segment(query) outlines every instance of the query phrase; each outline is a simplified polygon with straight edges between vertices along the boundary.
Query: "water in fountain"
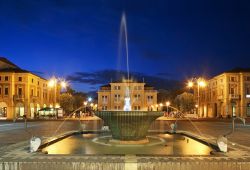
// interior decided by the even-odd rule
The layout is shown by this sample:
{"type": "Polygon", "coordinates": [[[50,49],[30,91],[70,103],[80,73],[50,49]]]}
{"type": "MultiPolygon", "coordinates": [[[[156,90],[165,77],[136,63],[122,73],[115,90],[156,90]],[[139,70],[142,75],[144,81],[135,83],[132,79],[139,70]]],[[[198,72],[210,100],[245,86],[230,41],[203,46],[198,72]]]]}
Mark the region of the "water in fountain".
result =
{"type": "Polygon", "coordinates": [[[126,65],[127,77],[127,86],[125,90],[124,105],[123,110],[126,111],[131,111],[131,100],[130,96],[129,81],[130,77],[129,66],[129,62],[128,45],[128,34],[127,29],[126,14],[123,12],[121,19],[120,27],[119,40],[118,56],[118,60],[120,61],[123,53],[123,48],[125,48],[126,65]]]}

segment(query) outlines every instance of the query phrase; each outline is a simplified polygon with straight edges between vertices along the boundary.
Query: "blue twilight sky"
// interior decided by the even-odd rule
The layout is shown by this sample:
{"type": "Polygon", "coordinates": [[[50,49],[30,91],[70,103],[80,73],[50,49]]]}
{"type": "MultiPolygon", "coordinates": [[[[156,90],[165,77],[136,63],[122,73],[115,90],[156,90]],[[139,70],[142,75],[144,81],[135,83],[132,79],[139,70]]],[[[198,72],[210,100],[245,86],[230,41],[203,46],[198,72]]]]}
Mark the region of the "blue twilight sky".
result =
{"type": "MultiPolygon", "coordinates": [[[[190,77],[200,75],[211,76],[236,67],[250,67],[250,1],[234,0],[129,0],[6,0],[0,0],[0,56],[4,56],[23,68],[31,71],[38,72],[45,78],[55,75],[62,77],[66,77],[77,90],[87,91],[96,90],[100,84],[105,84],[110,80],[118,67],[118,49],[119,29],[122,12],[125,11],[127,16],[129,49],[130,65],[131,70],[142,77],[166,80],[185,80],[190,77]]],[[[125,58],[119,68],[125,70],[125,58]]]]}

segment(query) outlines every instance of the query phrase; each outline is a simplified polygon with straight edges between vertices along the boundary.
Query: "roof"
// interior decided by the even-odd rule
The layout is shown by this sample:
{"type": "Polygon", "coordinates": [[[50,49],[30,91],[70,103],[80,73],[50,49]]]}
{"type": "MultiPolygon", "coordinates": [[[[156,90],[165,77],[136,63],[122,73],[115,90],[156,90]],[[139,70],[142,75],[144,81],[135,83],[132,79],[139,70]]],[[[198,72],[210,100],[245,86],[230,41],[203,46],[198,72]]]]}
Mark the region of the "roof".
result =
{"type": "Polygon", "coordinates": [[[249,72],[250,74],[250,68],[236,68],[223,72],[226,73],[236,73],[249,72]]]}
{"type": "Polygon", "coordinates": [[[105,84],[107,85],[103,85],[100,87],[111,87],[111,85],[109,84],[105,84]]]}
{"type": "Polygon", "coordinates": [[[17,73],[29,73],[42,79],[46,80],[46,79],[38,75],[26,70],[22,69],[7,59],[3,57],[0,57],[0,61],[1,61],[10,65],[14,67],[3,68],[1,69],[0,67],[0,72],[4,72],[17,73]]]}
{"type": "Polygon", "coordinates": [[[0,72],[9,72],[22,73],[31,73],[29,71],[18,68],[2,68],[4,69],[0,69],[0,72]]]}
{"type": "Polygon", "coordinates": [[[10,61],[6,58],[4,57],[0,57],[0,61],[1,61],[10,65],[14,67],[19,68],[19,67],[10,61]]]}
{"type": "Polygon", "coordinates": [[[146,84],[145,83],[144,87],[152,87],[153,89],[153,86],[146,84]]]}

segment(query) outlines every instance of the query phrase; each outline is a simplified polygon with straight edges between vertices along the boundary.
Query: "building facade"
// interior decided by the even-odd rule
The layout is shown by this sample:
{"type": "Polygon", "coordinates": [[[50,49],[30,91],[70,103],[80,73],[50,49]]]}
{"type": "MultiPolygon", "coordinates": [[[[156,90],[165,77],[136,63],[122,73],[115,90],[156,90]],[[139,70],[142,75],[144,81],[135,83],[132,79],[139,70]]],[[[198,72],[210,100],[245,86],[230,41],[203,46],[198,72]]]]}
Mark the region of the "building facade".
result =
{"type": "Polygon", "coordinates": [[[245,117],[250,117],[250,69],[235,69],[223,73],[219,75],[214,77],[207,82],[207,87],[200,90],[200,102],[199,111],[200,117],[230,117],[234,116],[245,117]]]}
{"type": "Polygon", "coordinates": [[[60,91],[60,87],[54,88],[49,88],[48,85],[48,80],[47,80],[28,71],[22,69],[11,62],[5,58],[0,58],[0,119],[15,119],[21,117],[25,115],[29,118],[34,118],[36,113],[42,108],[47,107],[55,108],[55,107],[59,106],[58,104],[60,91]]]}
{"type": "Polygon", "coordinates": [[[145,83],[141,83],[130,81],[125,80],[122,82],[109,83],[108,85],[101,86],[100,90],[98,92],[98,110],[123,110],[124,104],[124,100],[127,86],[129,88],[130,95],[131,109],[134,110],[151,111],[155,111],[159,108],[156,107],[157,101],[157,90],[156,90],[151,86],[146,85],[145,83]]]}

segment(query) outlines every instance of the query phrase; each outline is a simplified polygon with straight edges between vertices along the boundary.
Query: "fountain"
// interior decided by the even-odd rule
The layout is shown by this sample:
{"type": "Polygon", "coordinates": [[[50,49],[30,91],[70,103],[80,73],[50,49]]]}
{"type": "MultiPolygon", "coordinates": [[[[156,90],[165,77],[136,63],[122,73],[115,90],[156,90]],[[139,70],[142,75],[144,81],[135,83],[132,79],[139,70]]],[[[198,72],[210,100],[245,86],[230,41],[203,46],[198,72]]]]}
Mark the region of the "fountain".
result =
{"type": "Polygon", "coordinates": [[[176,122],[170,126],[173,131],[167,132],[165,131],[170,127],[162,121],[156,121],[156,125],[160,125],[163,130],[160,130],[151,125],[158,117],[163,116],[163,112],[159,111],[133,110],[133,101],[131,97],[133,93],[132,88],[132,81],[129,74],[128,52],[126,20],[125,14],[123,14],[120,29],[120,44],[122,40],[122,33],[124,32],[125,37],[127,77],[125,83],[127,83],[121,96],[125,96],[122,101],[123,105],[122,110],[118,110],[96,111],[94,114],[103,120],[96,120],[89,122],[91,129],[85,128],[75,132],[70,132],[56,138],[42,145],[40,148],[43,153],[52,154],[80,154],[86,155],[90,154],[95,156],[100,155],[112,154],[113,155],[133,155],[137,154],[154,155],[209,155],[212,149],[212,147],[207,146],[207,145],[195,140],[194,137],[182,134],[176,132],[176,122]],[[99,128],[96,127],[98,123],[99,128]],[[151,132],[148,132],[150,128],[151,132]],[[106,128],[101,128],[102,126],[106,128]]]}
{"type": "Polygon", "coordinates": [[[129,74],[128,45],[126,18],[125,13],[123,13],[121,21],[120,30],[120,41],[119,48],[120,50],[120,45],[122,41],[122,34],[124,31],[125,39],[126,57],[127,79],[127,86],[125,90],[124,104],[123,111],[96,111],[94,114],[104,120],[104,124],[108,125],[110,130],[111,130],[112,138],[111,142],[116,142],[126,144],[131,144],[146,143],[149,141],[146,137],[149,128],[152,122],[159,117],[163,115],[163,112],[143,111],[132,111],[131,107],[130,92],[129,84],[130,80],[129,74]]]}

